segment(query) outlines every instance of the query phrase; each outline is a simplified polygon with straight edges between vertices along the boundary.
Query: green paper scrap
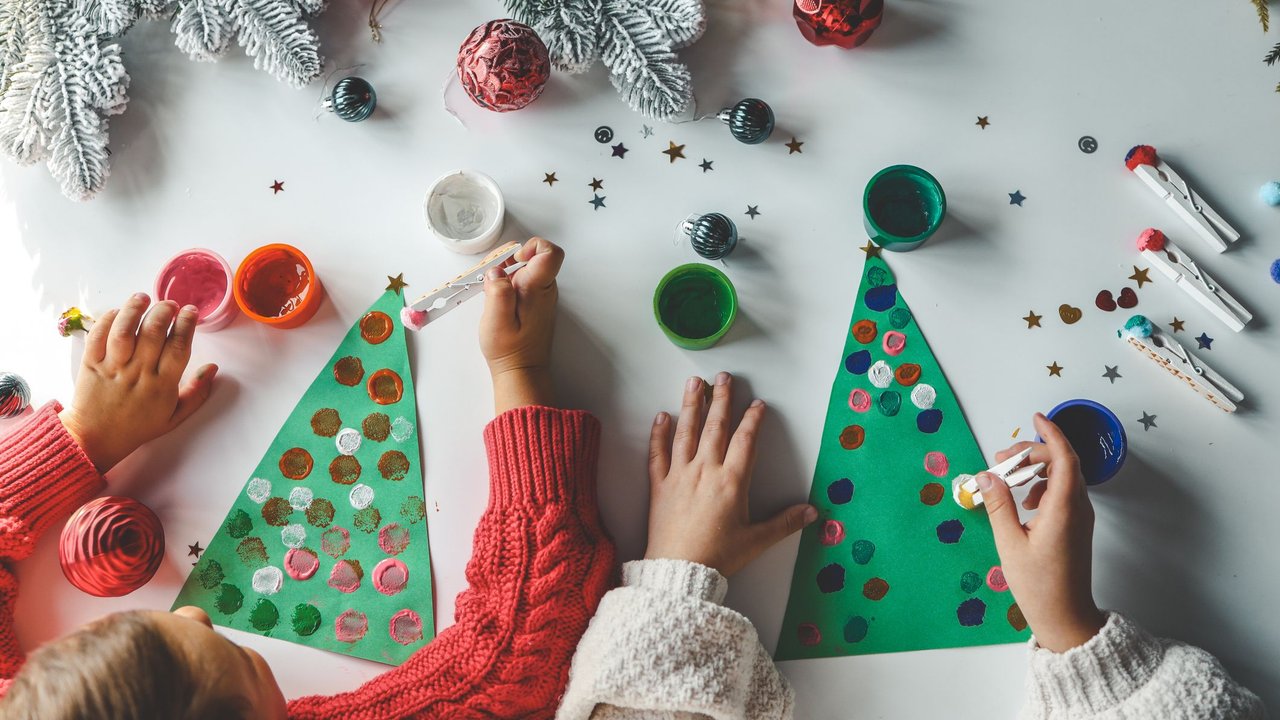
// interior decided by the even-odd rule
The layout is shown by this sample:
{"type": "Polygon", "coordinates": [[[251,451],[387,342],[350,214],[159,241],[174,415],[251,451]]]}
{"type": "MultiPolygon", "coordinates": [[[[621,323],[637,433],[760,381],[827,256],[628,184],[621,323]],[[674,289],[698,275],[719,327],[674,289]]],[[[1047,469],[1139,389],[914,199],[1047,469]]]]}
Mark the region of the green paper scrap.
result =
{"type": "Polygon", "coordinates": [[[775,656],[779,660],[867,654],[1016,642],[1028,638],[1025,620],[1005,584],[988,519],[984,510],[965,511],[952,500],[951,479],[962,472],[972,474],[988,467],[952,391],[882,258],[868,257],[840,364],[831,393],[809,501],[819,509],[819,519],[803,531],[783,625],[775,656]],[[890,333],[888,349],[905,340],[899,355],[887,351],[885,334],[890,333]],[[912,365],[919,366],[919,380],[913,381],[912,365]],[[930,405],[926,388],[936,394],[930,405]]]}
{"type": "Polygon", "coordinates": [[[172,605],[202,607],[217,625],[397,666],[434,637],[433,596],[415,396],[400,313],[401,296],[387,291],[352,328],[291,413],[236,500],[172,605]],[[299,577],[310,554],[319,566],[308,579],[296,579],[285,568],[290,549],[299,577]],[[403,391],[398,401],[382,405],[372,398],[394,399],[395,382],[383,369],[398,375],[403,391]],[[301,477],[308,455],[312,467],[301,479],[286,478],[285,471],[301,477]],[[375,587],[374,576],[382,578],[383,591],[375,587]],[[407,575],[403,589],[389,593],[407,575]],[[355,590],[346,593],[330,585],[334,584],[355,590]],[[381,565],[389,557],[401,562],[381,565]]]}

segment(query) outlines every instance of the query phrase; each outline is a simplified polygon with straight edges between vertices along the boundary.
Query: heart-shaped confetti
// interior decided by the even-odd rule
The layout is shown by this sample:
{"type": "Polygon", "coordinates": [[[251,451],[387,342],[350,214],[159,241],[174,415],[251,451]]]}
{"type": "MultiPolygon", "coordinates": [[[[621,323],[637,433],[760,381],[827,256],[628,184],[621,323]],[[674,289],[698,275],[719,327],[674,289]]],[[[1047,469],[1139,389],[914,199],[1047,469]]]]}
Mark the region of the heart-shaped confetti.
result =
{"type": "Polygon", "coordinates": [[[1095,300],[1095,305],[1101,310],[1109,313],[1117,309],[1117,303],[1111,291],[1107,290],[1101,290],[1098,294],[1095,300]]]}
{"type": "Polygon", "coordinates": [[[1070,325],[1079,321],[1083,314],[1080,308],[1074,307],[1069,304],[1062,304],[1059,308],[1060,317],[1064,323],[1070,325]]]}
{"type": "Polygon", "coordinates": [[[1120,293],[1116,302],[1120,308],[1129,309],[1135,307],[1138,303],[1138,297],[1135,291],[1129,287],[1125,287],[1120,293]]]}

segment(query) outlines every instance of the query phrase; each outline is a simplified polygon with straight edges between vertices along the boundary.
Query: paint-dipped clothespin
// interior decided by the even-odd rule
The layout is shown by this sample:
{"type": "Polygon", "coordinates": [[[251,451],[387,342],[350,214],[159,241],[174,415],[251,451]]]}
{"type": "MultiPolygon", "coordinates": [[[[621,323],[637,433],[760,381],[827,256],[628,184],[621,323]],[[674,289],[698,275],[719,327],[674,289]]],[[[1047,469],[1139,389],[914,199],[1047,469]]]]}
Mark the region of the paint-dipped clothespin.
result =
{"type": "MultiPolygon", "coordinates": [[[[1045,469],[1045,463],[1037,463],[1024,467],[1019,467],[1031,454],[1032,448],[1025,449],[987,470],[1012,488],[1017,487],[1036,477],[1045,469]]],[[[966,509],[972,509],[984,503],[978,487],[976,477],[972,475],[962,474],[953,479],[952,484],[953,498],[957,504],[966,509]]]]}
{"type": "Polygon", "coordinates": [[[1241,391],[1187,350],[1175,339],[1157,328],[1144,315],[1134,315],[1117,334],[1133,346],[1142,351],[1219,408],[1227,412],[1234,412],[1245,397],[1241,391]]]}
{"type": "Polygon", "coordinates": [[[1142,232],[1137,241],[1138,249],[1147,260],[1178,287],[1186,292],[1234,331],[1240,332],[1253,316],[1232,296],[1194,262],[1191,257],[1173,243],[1159,230],[1150,228],[1142,232]]]}
{"type": "Polygon", "coordinates": [[[419,330],[428,323],[436,320],[483,290],[484,276],[491,267],[500,267],[510,275],[523,264],[509,262],[520,248],[520,243],[510,242],[494,250],[479,263],[428,293],[415,300],[403,309],[401,315],[404,326],[414,330],[419,330]]]}
{"type": "Polygon", "coordinates": [[[1171,207],[1177,215],[1193,229],[1198,236],[1217,252],[1223,252],[1229,245],[1240,238],[1240,234],[1208,205],[1203,200],[1180,176],[1159,157],[1154,146],[1139,145],[1130,149],[1125,159],[1126,166],[1171,207]]]}

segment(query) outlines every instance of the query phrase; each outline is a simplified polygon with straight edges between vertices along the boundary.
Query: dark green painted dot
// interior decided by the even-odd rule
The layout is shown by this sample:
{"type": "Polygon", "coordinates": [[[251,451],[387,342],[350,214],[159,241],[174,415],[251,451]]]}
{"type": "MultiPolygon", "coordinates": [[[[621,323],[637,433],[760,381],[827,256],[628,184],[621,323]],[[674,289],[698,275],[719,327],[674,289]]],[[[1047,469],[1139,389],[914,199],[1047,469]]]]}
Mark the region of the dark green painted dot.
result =
{"type": "Polygon", "coordinates": [[[206,589],[214,589],[224,580],[224,573],[221,564],[214,560],[208,559],[196,573],[197,579],[201,586],[206,589]]]}
{"type": "Polygon", "coordinates": [[[878,406],[880,411],[886,416],[892,416],[896,415],[901,407],[902,401],[901,395],[897,391],[891,390],[886,390],[879,395],[878,406]]]}
{"type": "Polygon", "coordinates": [[[425,504],[422,498],[415,495],[408,498],[402,503],[400,510],[402,518],[411,524],[415,524],[424,518],[426,509],[425,504]]]}
{"type": "Polygon", "coordinates": [[[251,625],[257,630],[261,632],[265,632],[270,630],[275,627],[279,620],[279,612],[276,606],[269,600],[262,598],[257,601],[250,613],[249,620],[251,625]]]}
{"type": "Polygon", "coordinates": [[[978,590],[983,584],[983,579],[977,572],[969,571],[963,574],[960,581],[960,585],[962,590],[967,593],[972,593],[978,590]]]}
{"type": "Polygon", "coordinates": [[[911,313],[907,308],[897,307],[890,312],[889,319],[890,323],[894,328],[899,329],[905,328],[909,323],[912,317],[911,313]]]}
{"type": "Polygon", "coordinates": [[[855,562],[861,565],[865,565],[870,562],[875,552],[875,545],[871,541],[863,539],[854,542],[852,546],[852,555],[855,562]]]}
{"type": "Polygon", "coordinates": [[[872,287],[877,287],[885,285],[888,280],[888,273],[884,268],[873,266],[868,269],[867,276],[868,284],[872,287]]]}
{"type": "Polygon", "coordinates": [[[225,524],[225,529],[228,535],[237,539],[245,537],[252,529],[253,525],[251,517],[242,509],[236,509],[228,518],[225,524]]]}
{"type": "Polygon", "coordinates": [[[868,622],[863,616],[853,616],[845,625],[843,629],[843,636],[845,641],[849,643],[855,643],[859,642],[865,638],[867,634],[869,626],[868,622]]]}
{"type": "Polygon", "coordinates": [[[318,629],[321,623],[321,615],[319,610],[311,604],[303,603],[296,606],[292,612],[291,621],[294,632],[300,636],[310,636],[318,629]]]}
{"type": "Polygon", "coordinates": [[[243,599],[243,593],[235,586],[227,583],[223,583],[215,600],[215,605],[218,611],[226,615],[230,615],[236,612],[242,607],[243,599]]]}
{"type": "Polygon", "coordinates": [[[358,529],[366,533],[372,533],[376,531],[381,523],[381,515],[377,508],[370,506],[356,512],[353,519],[353,525],[358,529]]]}

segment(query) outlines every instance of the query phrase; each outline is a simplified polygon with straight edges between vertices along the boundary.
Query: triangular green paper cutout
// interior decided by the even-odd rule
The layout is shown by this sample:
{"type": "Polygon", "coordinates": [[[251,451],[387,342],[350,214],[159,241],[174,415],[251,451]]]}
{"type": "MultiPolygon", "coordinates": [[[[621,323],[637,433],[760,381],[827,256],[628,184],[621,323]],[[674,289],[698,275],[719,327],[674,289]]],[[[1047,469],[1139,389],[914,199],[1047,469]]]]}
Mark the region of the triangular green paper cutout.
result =
{"type": "Polygon", "coordinates": [[[174,602],[174,607],[193,605],[204,609],[218,625],[389,664],[399,664],[434,637],[433,594],[415,399],[404,330],[400,322],[401,296],[387,291],[352,328],[282,426],[174,602]],[[310,556],[315,556],[315,573],[305,578],[310,556]],[[407,576],[401,590],[393,589],[407,576]]]}
{"type": "Polygon", "coordinates": [[[1028,636],[1025,622],[1003,580],[989,522],[983,510],[965,511],[952,500],[950,480],[959,473],[973,473],[988,467],[950,387],[883,259],[867,258],[840,365],[832,388],[809,501],[819,509],[819,520],[803,530],[784,622],[775,656],[777,660],[839,656],[1016,642],[1028,636]],[[935,396],[931,403],[924,397],[926,384],[935,396]]]}

